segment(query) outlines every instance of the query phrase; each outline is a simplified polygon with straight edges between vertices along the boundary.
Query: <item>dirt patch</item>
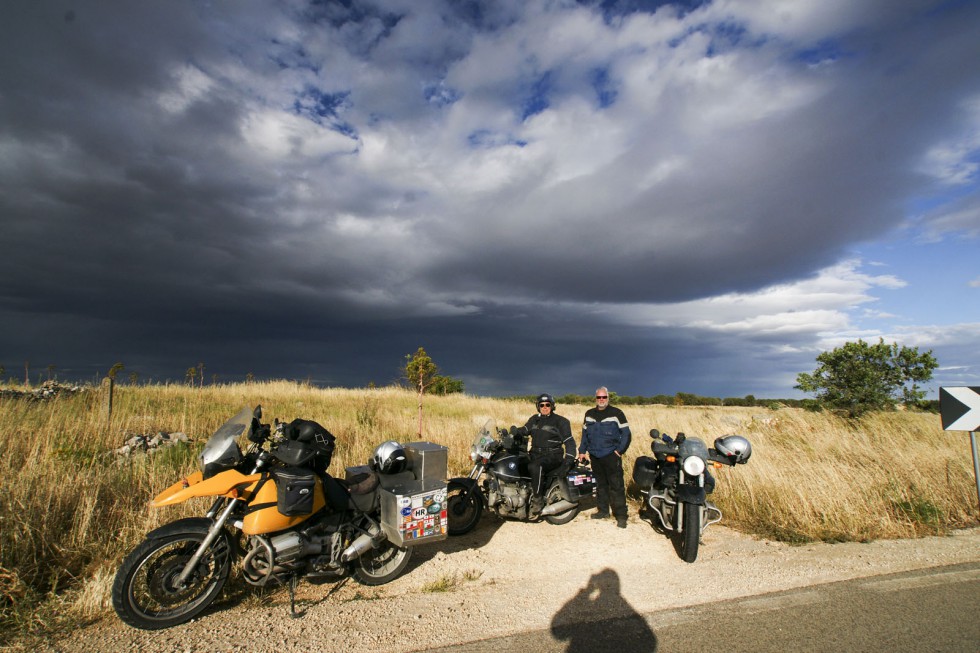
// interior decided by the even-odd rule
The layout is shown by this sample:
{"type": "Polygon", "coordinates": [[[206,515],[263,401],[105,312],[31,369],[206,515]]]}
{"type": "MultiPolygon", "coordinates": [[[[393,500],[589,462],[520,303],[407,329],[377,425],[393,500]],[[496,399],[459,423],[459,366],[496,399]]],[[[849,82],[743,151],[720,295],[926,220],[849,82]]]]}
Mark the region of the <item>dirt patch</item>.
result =
{"type": "Polygon", "coordinates": [[[223,600],[213,611],[188,624],[158,632],[134,631],[113,616],[38,650],[59,651],[249,651],[255,653],[316,650],[335,651],[412,651],[552,627],[564,620],[588,621],[648,612],[868,576],[980,560],[980,529],[961,530],[950,536],[910,540],[794,546],[757,539],[717,525],[706,530],[698,560],[690,565],[680,560],[670,542],[634,515],[624,531],[609,520],[596,521],[583,514],[565,526],[504,522],[486,515],[474,533],[418,548],[406,574],[388,585],[371,589],[353,581],[323,585],[301,584],[297,606],[306,613],[299,619],[290,618],[287,590],[277,590],[262,601],[223,600]],[[622,600],[597,610],[577,611],[578,598],[589,591],[590,583],[614,590],[622,600]]]}

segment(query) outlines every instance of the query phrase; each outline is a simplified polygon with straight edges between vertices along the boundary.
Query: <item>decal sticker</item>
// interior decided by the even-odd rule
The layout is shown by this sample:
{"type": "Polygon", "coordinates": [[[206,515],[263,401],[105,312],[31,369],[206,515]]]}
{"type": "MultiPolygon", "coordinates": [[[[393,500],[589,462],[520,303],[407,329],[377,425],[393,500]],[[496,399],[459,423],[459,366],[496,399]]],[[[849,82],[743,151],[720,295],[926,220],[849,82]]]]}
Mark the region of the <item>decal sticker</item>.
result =
{"type": "Polygon", "coordinates": [[[411,505],[411,498],[407,496],[398,496],[398,506],[402,508],[407,507],[411,505]]]}
{"type": "Polygon", "coordinates": [[[400,514],[403,516],[408,516],[412,514],[412,508],[409,506],[405,506],[400,509],[400,514]]]}

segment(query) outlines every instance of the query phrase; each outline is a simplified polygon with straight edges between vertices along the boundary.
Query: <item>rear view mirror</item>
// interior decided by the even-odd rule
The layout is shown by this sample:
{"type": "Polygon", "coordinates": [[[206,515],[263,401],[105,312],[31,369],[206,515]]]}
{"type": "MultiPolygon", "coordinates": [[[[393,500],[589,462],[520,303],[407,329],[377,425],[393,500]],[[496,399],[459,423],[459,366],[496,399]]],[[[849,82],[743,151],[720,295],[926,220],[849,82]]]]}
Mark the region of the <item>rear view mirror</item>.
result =
{"type": "Polygon", "coordinates": [[[660,433],[658,429],[655,428],[650,430],[649,434],[652,439],[657,439],[660,437],[660,433]]]}

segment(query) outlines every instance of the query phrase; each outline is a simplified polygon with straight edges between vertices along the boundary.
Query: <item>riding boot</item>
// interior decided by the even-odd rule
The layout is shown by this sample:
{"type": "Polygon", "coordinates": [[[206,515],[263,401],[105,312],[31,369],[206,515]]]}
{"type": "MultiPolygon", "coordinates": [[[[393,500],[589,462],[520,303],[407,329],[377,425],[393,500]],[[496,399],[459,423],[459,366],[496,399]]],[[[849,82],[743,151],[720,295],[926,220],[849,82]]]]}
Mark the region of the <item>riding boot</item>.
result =
{"type": "Polygon", "coordinates": [[[530,509],[531,513],[540,513],[545,505],[545,500],[544,496],[535,494],[531,497],[530,504],[530,509]]]}

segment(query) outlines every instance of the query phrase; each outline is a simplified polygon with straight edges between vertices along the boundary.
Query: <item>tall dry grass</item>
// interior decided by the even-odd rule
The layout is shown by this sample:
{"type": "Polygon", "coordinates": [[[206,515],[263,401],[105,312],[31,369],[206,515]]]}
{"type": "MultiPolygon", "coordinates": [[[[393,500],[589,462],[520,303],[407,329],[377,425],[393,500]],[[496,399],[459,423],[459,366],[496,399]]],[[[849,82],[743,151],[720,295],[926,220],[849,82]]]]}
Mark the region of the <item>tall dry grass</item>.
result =
{"type": "MultiPolygon", "coordinates": [[[[100,617],[109,610],[109,590],[116,565],[148,530],[185,514],[199,514],[204,506],[193,503],[165,510],[148,510],[147,500],[196,467],[196,455],[211,432],[243,406],[264,405],[266,421],[301,417],[318,421],[338,437],[331,469],[339,475],[346,466],[364,464],[376,444],[386,439],[418,440],[416,396],[402,389],[315,389],[289,381],[190,388],[185,386],[116,387],[112,425],[105,424],[96,392],[40,403],[0,399],[0,634],[49,630],[61,621],[100,617]],[[192,437],[192,444],[121,460],[108,453],[134,434],[152,433],[181,431],[192,437]]],[[[632,406],[626,408],[635,439],[625,458],[626,469],[649,450],[647,431],[654,427],[672,434],[680,431],[712,441],[718,434],[741,433],[751,440],[755,451],[749,464],[717,471],[718,483],[713,499],[725,513],[725,523],[746,531],[790,541],[861,540],[917,536],[976,523],[977,501],[967,438],[962,434],[942,432],[937,414],[881,413],[856,421],[794,409],[632,406]]],[[[461,395],[425,398],[424,439],[450,447],[450,477],[469,472],[469,447],[476,430],[491,416],[499,426],[523,424],[534,408],[523,402],[461,395]]],[[[557,411],[572,420],[575,435],[587,406],[562,406],[557,411]]]]}

